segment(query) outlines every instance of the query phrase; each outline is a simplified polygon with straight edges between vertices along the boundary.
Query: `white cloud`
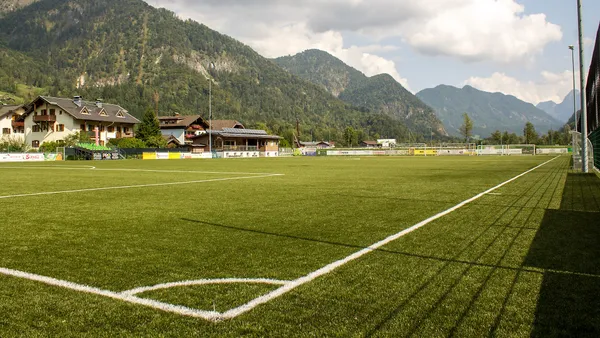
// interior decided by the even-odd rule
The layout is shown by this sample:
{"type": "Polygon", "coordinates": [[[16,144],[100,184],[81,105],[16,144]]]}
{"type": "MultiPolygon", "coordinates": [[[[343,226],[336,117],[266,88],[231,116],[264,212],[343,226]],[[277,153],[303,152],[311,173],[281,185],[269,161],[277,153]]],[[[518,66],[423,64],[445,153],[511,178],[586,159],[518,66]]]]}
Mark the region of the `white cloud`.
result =
{"type": "Polygon", "coordinates": [[[174,11],[180,16],[196,20],[246,43],[268,58],[297,53],[310,48],[317,48],[327,51],[368,75],[387,72],[403,84],[408,83],[399,73],[397,65],[392,61],[381,56],[404,43],[423,54],[449,56],[468,62],[479,61],[491,61],[501,63],[519,63],[533,60],[547,44],[562,39],[561,28],[547,21],[544,14],[524,15],[524,7],[515,0],[302,0],[203,0],[150,0],[149,4],[163,6],[174,11]],[[364,45],[346,46],[343,32],[356,32],[368,42],[364,45]],[[396,45],[391,47],[388,41],[394,41],[396,45]]]}
{"type": "MultiPolygon", "coordinates": [[[[464,84],[470,85],[481,90],[491,92],[500,92],[514,96],[524,101],[532,103],[536,105],[541,102],[550,101],[561,103],[566,95],[572,91],[573,82],[573,74],[570,70],[559,73],[555,73],[544,71],[540,75],[540,79],[536,81],[523,81],[507,75],[503,73],[495,73],[488,77],[472,77],[465,81],[464,84]]],[[[577,79],[579,75],[577,71],[576,75],[577,79]]]]}

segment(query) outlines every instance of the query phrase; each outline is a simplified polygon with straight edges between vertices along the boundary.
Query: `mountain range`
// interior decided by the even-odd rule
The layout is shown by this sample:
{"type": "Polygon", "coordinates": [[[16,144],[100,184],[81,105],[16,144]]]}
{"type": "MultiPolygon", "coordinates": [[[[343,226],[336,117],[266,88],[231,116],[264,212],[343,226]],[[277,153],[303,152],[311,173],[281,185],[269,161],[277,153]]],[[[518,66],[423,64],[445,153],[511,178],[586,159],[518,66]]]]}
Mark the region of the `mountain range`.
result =
{"type": "Polygon", "coordinates": [[[382,74],[370,77],[347,65],[327,52],[312,49],[292,56],[281,57],[274,60],[277,64],[291,73],[321,86],[335,96],[352,105],[372,111],[383,112],[392,117],[404,120],[409,128],[420,134],[428,134],[431,130],[439,135],[447,135],[443,125],[432,109],[407,90],[391,76],[387,74],[382,74]]]}
{"type": "Polygon", "coordinates": [[[266,59],[244,44],[192,20],[180,20],[174,12],[153,7],[141,0],[70,1],[66,0],[5,0],[0,3],[0,99],[6,98],[22,103],[39,95],[66,96],[82,95],[89,99],[99,98],[126,106],[134,116],[140,117],[150,107],[165,115],[179,113],[183,115],[201,114],[208,118],[209,80],[212,84],[213,119],[236,119],[250,127],[264,128],[291,141],[299,128],[300,140],[317,139],[343,141],[343,130],[350,125],[358,131],[359,139],[386,137],[406,140],[412,135],[422,140],[432,132],[439,137],[458,136],[463,112],[469,113],[474,122],[474,133],[486,137],[497,129],[521,134],[526,121],[531,121],[540,132],[561,126],[569,99],[558,105],[543,103],[538,105],[557,117],[559,121],[534,106],[507,95],[483,92],[468,86],[461,89],[449,86],[440,86],[422,91],[415,96],[388,74],[369,77],[326,52],[314,50],[272,60],[266,59]]]}
{"type": "Polygon", "coordinates": [[[573,104],[573,99],[575,94],[576,104],[576,109],[579,110],[581,109],[581,102],[579,99],[580,94],[578,90],[574,91],[571,91],[564,99],[561,103],[557,103],[553,101],[548,101],[539,103],[536,107],[546,112],[553,117],[558,120],[564,123],[567,123],[574,113],[573,104]]]}
{"type": "Polygon", "coordinates": [[[460,136],[460,126],[464,123],[463,114],[467,113],[473,122],[473,134],[483,137],[488,137],[496,130],[512,132],[522,134],[526,122],[532,122],[538,132],[544,133],[549,130],[561,128],[565,124],[557,120],[545,112],[537,108],[533,104],[522,101],[513,96],[500,93],[491,93],[482,91],[469,86],[458,88],[451,86],[441,85],[434,88],[420,91],[417,95],[422,101],[434,108],[437,115],[451,135],[460,136]]]}
{"type": "MultiPolygon", "coordinates": [[[[212,83],[213,117],[217,119],[236,119],[249,126],[265,127],[291,141],[299,124],[301,141],[309,138],[343,140],[343,130],[348,126],[354,127],[364,140],[380,136],[403,139],[407,136],[406,119],[380,110],[364,109],[340,100],[325,89],[288,72],[242,43],[191,20],[183,21],[174,13],[164,9],[157,9],[140,0],[71,1],[63,0],[40,0],[29,4],[29,0],[10,1],[9,5],[2,7],[3,13],[0,19],[0,98],[3,94],[25,101],[41,94],[68,97],[79,95],[92,99],[99,98],[126,106],[134,116],[140,117],[148,107],[158,108],[159,114],[201,114],[208,118],[209,79],[212,83]]],[[[407,103],[414,115],[424,107],[413,108],[407,103]]]]}

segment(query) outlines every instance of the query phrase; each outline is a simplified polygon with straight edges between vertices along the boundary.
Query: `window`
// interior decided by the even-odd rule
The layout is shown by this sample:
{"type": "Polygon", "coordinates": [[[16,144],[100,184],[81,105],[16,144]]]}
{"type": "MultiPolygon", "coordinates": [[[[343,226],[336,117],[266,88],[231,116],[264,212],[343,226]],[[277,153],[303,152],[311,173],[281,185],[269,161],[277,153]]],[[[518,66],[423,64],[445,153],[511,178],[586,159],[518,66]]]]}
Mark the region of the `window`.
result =
{"type": "Polygon", "coordinates": [[[123,127],[123,132],[125,133],[129,133],[129,128],[127,127],[123,127]]]}
{"type": "Polygon", "coordinates": [[[57,131],[60,132],[64,132],[65,128],[64,124],[59,124],[57,127],[57,131]]]}
{"type": "Polygon", "coordinates": [[[121,132],[121,128],[119,125],[117,128],[117,132],[121,133],[119,132],[121,132]]]}
{"type": "Polygon", "coordinates": [[[62,115],[63,111],[61,109],[59,112],[59,115],[62,115]]]}
{"type": "Polygon", "coordinates": [[[94,131],[94,126],[90,124],[89,126],[88,124],[88,129],[86,130],[90,131],[94,131]]]}
{"type": "Polygon", "coordinates": [[[33,140],[32,143],[32,147],[35,148],[39,148],[40,142],[37,140],[33,140]]]}
{"type": "Polygon", "coordinates": [[[100,132],[104,132],[105,130],[105,126],[103,126],[101,125],[99,129],[100,132]]]}
{"type": "Polygon", "coordinates": [[[118,112],[117,112],[116,116],[120,118],[125,118],[125,117],[121,111],[120,111],[118,112]]]}
{"type": "Polygon", "coordinates": [[[2,130],[2,134],[7,135],[5,134],[9,134],[11,133],[11,129],[9,128],[3,128],[2,130]]]}
{"type": "Polygon", "coordinates": [[[82,131],[86,131],[86,125],[85,124],[81,124],[80,126],[80,130],[82,131]]]}
{"type": "Polygon", "coordinates": [[[42,109],[41,111],[41,115],[44,116],[48,115],[47,114],[47,110],[46,109],[42,109]]]}
{"type": "Polygon", "coordinates": [[[40,126],[38,125],[34,125],[32,128],[32,132],[40,132],[40,126]]]}
{"type": "Polygon", "coordinates": [[[57,111],[54,109],[50,109],[49,112],[50,115],[56,115],[55,112],[57,111]]]}
{"type": "Polygon", "coordinates": [[[112,133],[116,130],[113,129],[116,129],[112,126],[109,126],[108,128],[108,132],[112,133]]]}
{"type": "Polygon", "coordinates": [[[91,115],[90,114],[87,108],[85,107],[84,107],[81,112],[81,114],[87,115],[91,115]]]}

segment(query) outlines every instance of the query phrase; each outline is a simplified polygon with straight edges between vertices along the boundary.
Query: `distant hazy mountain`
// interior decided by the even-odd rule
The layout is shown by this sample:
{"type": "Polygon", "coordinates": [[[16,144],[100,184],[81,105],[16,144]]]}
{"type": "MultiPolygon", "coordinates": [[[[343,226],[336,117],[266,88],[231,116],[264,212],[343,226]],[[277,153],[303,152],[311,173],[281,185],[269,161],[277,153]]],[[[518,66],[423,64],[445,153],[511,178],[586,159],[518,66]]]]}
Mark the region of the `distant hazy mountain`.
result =
{"type": "MultiPolygon", "coordinates": [[[[538,104],[536,107],[544,111],[556,119],[564,123],[566,123],[573,115],[573,91],[571,91],[564,99],[561,103],[558,104],[552,101],[543,102],[538,104]]],[[[581,106],[579,96],[579,91],[575,91],[576,101],[577,110],[581,109],[581,106]]]]}
{"type": "Polygon", "coordinates": [[[367,109],[373,112],[381,112],[405,122],[409,128],[419,133],[429,135],[429,128],[433,126],[432,131],[440,135],[446,135],[443,125],[436,116],[434,111],[406,89],[387,73],[370,77],[347,65],[335,57],[321,50],[308,50],[293,56],[280,57],[274,60],[277,64],[291,73],[323,87],[340,99],[357,107],[367,109]]]}
{"type": "Polygon", "coordinates": [[[515,97],[499,93],[491,93],[478,90],[470,86],[466,86],[461,89],[445,85],[441,85],[435,88],[424,90],[416,94],[420,99],[435,109],[437,115],[443,123],[449,133],[453,135],[460,135],[459,129],[463,122],[463,113],[468,113],[474,123],[473,134],[487,137],[496,130],[514,132],[521,135],[527,121],[532,122],[538,132],[545,132],[551,128],[557,129],[564,124],[533,105],[520,100],[515,97]]]}

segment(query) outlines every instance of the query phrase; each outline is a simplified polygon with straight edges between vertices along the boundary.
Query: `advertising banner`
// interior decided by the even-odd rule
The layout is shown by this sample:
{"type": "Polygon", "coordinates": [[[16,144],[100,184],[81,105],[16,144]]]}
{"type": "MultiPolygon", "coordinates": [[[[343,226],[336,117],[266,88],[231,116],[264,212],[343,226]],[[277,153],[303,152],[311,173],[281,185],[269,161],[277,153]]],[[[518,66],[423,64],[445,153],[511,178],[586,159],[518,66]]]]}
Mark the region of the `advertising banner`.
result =
{"type": "Polygon", "coordinates": [[[45,157],[43,153],[0,153],[0,162],[40,162],[45,161],[45,157]]]}
{"type": "Polygon", "coordinates": [[[156,153],[153,152],[151,153],[148,152],[147,154],[146,152],[142,154],[143,161],[144,160],[156,160],[157,158],[156,153]]]}

